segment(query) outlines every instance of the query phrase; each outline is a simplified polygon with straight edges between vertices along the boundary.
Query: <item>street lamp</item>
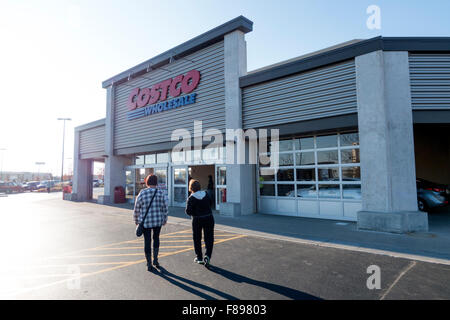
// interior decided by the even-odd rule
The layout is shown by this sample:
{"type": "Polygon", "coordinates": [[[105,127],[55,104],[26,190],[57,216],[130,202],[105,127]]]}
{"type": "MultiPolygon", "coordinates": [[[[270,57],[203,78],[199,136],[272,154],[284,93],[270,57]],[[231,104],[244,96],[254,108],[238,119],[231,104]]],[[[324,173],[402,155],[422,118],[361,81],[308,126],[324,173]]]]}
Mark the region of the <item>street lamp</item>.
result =
{"type": "Polygon", "coordinates": [[[1,163],[0,174],[0,180],[2,179],[3,175],[3,163],[4,151],[8,150],[5,148],[0,148],[0,151],[2,151],[1,163]]]}
{"type": "Polygon", "coordinates": [[[62,154],[62,160],[61,177],[61,185],[63,181],[64,161],[64,151],[65,133],[65,122],[67,121],[71,121],[71,118],[59,118],[56,120],[62,120],[64,122],[63,129],[63,137],[62,154]]]}
{"type": "Polygon", "coordinates": [[[45,162],[35,162],[35,163],[38,167],[38,180],[41,181],[40,172],[40,167],[41,165],[45,165],[45,162]]]}

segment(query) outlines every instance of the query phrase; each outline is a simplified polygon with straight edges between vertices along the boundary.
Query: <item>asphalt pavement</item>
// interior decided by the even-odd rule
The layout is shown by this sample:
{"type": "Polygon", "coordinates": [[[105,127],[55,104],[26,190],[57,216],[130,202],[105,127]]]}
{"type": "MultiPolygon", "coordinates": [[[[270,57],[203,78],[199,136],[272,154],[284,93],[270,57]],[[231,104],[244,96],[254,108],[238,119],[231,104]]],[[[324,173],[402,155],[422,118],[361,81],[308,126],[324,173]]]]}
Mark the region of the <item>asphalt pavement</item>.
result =
{"type": "Polygon", "coordinates": [[[193,263],[192,235],[188,220],[172,217],[162,231],[160,257],[161,271],[147,272],[143,250],[143,239],[135,237],[131,209],[98,205],[94,203],[75,203],[61,200],[61,194],[23,193],[0,198],[0,228],[2,252],[0,296],[4,299],[158,299],[216,300],[254,299],[261,300],[284,299],[450,299],[450,265],[359,250],[344,249],[253,235],[216,224],[214,249],[211,268],[193,263]]]}

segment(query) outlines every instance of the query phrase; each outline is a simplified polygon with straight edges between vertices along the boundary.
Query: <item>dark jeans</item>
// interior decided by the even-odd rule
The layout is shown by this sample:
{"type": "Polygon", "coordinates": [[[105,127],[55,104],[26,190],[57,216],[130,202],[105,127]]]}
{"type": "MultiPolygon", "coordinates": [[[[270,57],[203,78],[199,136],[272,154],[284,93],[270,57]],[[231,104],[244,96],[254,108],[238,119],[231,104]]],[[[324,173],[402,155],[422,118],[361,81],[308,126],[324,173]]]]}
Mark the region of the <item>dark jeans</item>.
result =
{"type": "Polygon", "coordinates": [[[193,235],[194,247],[197,258],[201,260],[203,256],[202,253],[202,247],[201,243],[202,237],[202,231],[203,229],[206,251],[205,255],[211,258],[213,249],[214,237],[214,218],[212,215],[207,217],[194,217],[192,221],[193,235]]]}
{"type": "Polygon", "coordinates": [[[147,262],[151,264],[151,234],[153,230],[153,248],[154,252],[153,253],[154,261],[157,260],[158,254],[159,253],[160,239],[159,240],[160,235],[161,227],[156,227],[152,228],[144,228],[143,234],[144,236],[144,250],[147,261],[147,262]]]}

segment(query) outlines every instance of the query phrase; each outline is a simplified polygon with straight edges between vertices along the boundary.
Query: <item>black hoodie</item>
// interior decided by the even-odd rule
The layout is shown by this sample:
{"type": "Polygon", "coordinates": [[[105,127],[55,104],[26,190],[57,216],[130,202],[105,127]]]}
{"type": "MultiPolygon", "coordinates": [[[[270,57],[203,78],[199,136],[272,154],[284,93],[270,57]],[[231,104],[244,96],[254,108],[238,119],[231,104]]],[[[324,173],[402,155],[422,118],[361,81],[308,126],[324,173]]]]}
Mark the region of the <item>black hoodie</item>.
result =
{"type": "Polygon", "coordinates": [[[185,211],[187,215],[194,217],[203,217],[212,215],[211,204],[211,199],[205,191],[199,191],[190,195],[187,201],[186,209],[185,211]]]}

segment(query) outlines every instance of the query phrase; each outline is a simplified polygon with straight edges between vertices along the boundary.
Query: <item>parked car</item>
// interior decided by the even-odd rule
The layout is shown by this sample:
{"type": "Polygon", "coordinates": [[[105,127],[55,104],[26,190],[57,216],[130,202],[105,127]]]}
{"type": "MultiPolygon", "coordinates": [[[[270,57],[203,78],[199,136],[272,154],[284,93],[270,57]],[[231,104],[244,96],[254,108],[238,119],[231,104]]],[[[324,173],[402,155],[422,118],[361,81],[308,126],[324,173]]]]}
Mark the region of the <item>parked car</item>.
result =
{"type": "Polygon", "coordinates": [[[45,181],[41,181],[40,184],[37,185],[37,189],[46,189],[50,187],[51,189],[55,184],[56,183],[52,180],[43,180],[45,181]]]}
{"type": "Polygon", "coordinates": [[[418,210],[427,212],[431,209],[448,205],[450,196],[450,190],[449,186],[439,184],[422,179],[416,179],[417,186],[418,210]]]}
{"type": "Polygon", "coordinates": [[[29,181],[31,182],[24,183],[22,186],[25,191],[33,191],[37,189],[37,186],[41,183],[38,181],[29,181]]]}
{"type": "Polygon", "coordinates": [[[16,193],[23,192],[24,190],[22,186],[17,183],[13,182],[0,182],[0,192],[9,194],[12,193],[16,193]]]}
{"type": "Polygon", "coordinates": [[[94,179],[93,182],[93,187],[100,187],[100,181],[98,179],[94,179]]]}

